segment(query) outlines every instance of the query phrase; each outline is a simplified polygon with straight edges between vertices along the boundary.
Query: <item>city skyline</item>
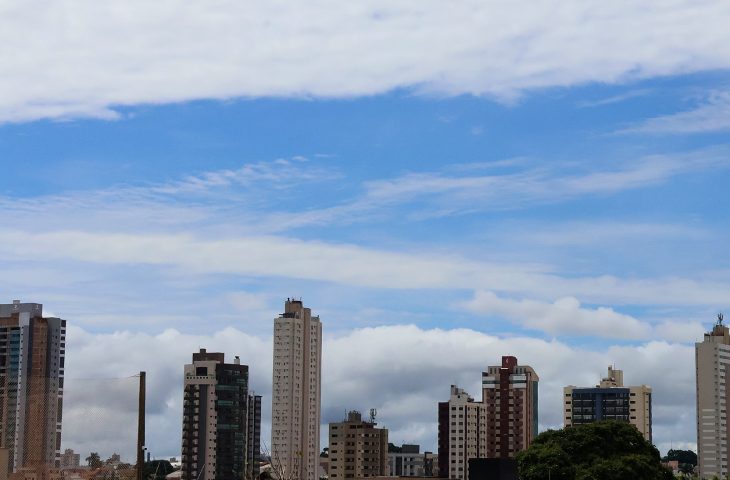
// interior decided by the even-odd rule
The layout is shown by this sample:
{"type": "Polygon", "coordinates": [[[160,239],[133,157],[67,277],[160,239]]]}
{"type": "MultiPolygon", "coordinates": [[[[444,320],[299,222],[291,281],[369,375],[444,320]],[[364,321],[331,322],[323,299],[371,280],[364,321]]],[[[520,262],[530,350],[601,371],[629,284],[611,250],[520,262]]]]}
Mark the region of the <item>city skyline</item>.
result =
{"type": "Polygon", "coordinates": [[[8,0],[0,19],[5,58],[0,67],[0,291],[5,301],[43,302],[47,315],[68,319],[66,373],[63,442],[83,453],[94,444],[107,456],[117,447],[103,439],[134,424],[133,381],[118,381],[85,405],[85,379],[124,378],[143,370],[150,376],[147,441],[157,459],[177,455],[183,395],[180,369],[199,348],[239,355],[251,369],[250,385],[263,397],[261,437],[271,438],[273,319],[281,313],[282,298],[303,299],[324,319],[320,441],[326,444],[326,426],[350,409],[376,410],[392,441],[436,450],[436,402],[445,400],[451,383],[479,397],[480,373],[504,355],[513,355],[540,373],[540,430],[563,426],[563,387],[598,385],[608,364],[625,366],[628,384],[652,386],[652,438],[659,448],[696,448],[695,344],[728,306],[730,267],[727,244],[730,165],[730,4],[717,0],[634,3],[548,0],[530,4],[462,1],[448,4],[427,0],[298,3],[290,0],[251,6],[227,0],[212,4],[71,2],[60,0],[41,12],[21,0],[8,0]],[[113,406],[119,413],[82,429],[74,426],[90,406],[105,416],[113,406]]]}

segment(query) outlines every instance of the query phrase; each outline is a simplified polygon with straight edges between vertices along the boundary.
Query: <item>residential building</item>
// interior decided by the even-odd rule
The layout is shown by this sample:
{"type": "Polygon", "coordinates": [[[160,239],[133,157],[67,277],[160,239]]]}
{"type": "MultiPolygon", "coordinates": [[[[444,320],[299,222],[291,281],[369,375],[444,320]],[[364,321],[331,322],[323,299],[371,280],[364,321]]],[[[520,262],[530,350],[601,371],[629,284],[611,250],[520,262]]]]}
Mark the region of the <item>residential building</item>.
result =
{"type": "Polygon", "coordinates": [[[566,427],[603,420],[613,420],[631,423],[637,428],[647,441],[652,442],[652,388],[646,385],[625,387],[623,380],[623,371],[615,369],[609,365],[607,376],[601,380],[595,387],[583,388],[571,386],[564,387],[564,423],[566,427]]]}
{"type": "Polygon", "coordinates": [[[723,323],[723,316],[718,314],[718,321],[711,331],[705,334],[703,341],[695,344],[696,366],[696,377],[698,468],[701,479],[724,478],[730,473],[730,457],[728,432],[727,401],[730,384],[727,380],[728,366],[730,362],[730,330],[723,323]]]}
{"type": "Polygon", "coordinates": [[[261,448],[261,406],[262,396],[253,394],[247,395],[247,437],[246,446],[247,450],[246,457],[246,479],[258,479],[260,474],[261,448]]]}
{"type": "Polygon", "coordinates": [[[438,455],[428,451],[423,454],[424,460],[424,477],[439,477],[439,468],[438,455]]]}
{"type": "Polygon", "coordinates": [[[186,480],[211,480],[215,479],[242,480],[247,479],[247,472],[258,467],[255,454],[259,449],[258,445],[251,446],[249,442],[256,441],[254,432],[260,432],[260,397],[249,395],[248,386],[249,373],[247,365],[242,365],[236,356],[233,364],[225,363],[224,353],[214,353],[202,349],[192,355],[192,363],[184,366],[184,391],[182,447],[182,478],[186,480]],[[259,423],[251,426],[250,422],[259,423]]]}
{"type": "Polygon", "coordinates": [[[446,402],[440,402],[438,406],[438,472],[441,477],[460,480],[468,480],[468,463],[470,458],[482,458],[487,455],[486,442],[486,424],[485,405],[481,402],[477,402],[465,391],[455,385],[451,385],[450,399],[446,402]]]}
{"type": "Polygon", "coordinates": [[[65,449],[64,453],[60,456],[60,468],[76,468],[80,466],[80,454],[75,453],[73,449],[65,449]]]}
{"type": "Polygon", "coordinates": [[[399,448],[389,443],[388,451],[389,471],[391,476],[421,477],[425,475],[424,470],[424,455],[420,454],[420,445],[404,444],[399,448]]]}
{"type": "Polygon", "coordinates": [[[273,376],[272,389],[272,430],[271,453],[274,476],[302,480],[318,480],[321,388],[322,326],[319,317],[311,315],[311,310],[304,307],[301,300],[287,299],[284,311],[274,322],[273,376]]]}
{"type": "Polygon", "coordinates": [[[363,421],[359,411],[350,411],[343,422],[329,424],[329,476],[330,480],[355,479],[388,475],[388,430],[384,428],[376,428],[377,424],[373,421],[363,421]]]}
{"type": "Polygon", "coordinates": [[[538,376],[531,366],[520,366],[516,357],[504,355],[500,366],[489,366],[486,372],[482,373],[483,400],[486,418],[486,458],[513,458],[519,452],[528,448],[538,432],[538,376]]]}
{"type": "Polygon", "coordinates": [[[65,350],[66,320],[44,317],[42,304],[24,303],[16,300],[11,304],[0,304],[0,447],[8,450],[8,472],[37,470],[44,471],[58,467],[60,460],[61,428],[65,350]]]}

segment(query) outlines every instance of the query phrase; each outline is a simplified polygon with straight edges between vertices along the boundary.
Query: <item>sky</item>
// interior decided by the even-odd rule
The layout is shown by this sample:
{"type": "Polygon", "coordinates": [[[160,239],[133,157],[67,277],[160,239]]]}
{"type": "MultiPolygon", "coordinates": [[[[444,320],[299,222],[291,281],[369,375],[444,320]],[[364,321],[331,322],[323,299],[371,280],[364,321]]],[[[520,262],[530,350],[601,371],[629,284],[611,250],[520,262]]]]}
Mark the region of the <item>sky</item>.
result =
{"type": "Polygon", "coordinates": [[[53,1],[38,9],[26,2],[7,0],[0,7],[0,301],[42,302],[45,312],[69,320],[63,448],[130,455],[134,448],[134,374],[144,369],[148,377],[148,449],[156,459],[179,455],[183,366],[200,347],[239,356],[251,369],[251,387],[264,396],[263,441],[269,443],[273,321],[287,298],[300,298],[323,322],[322,446],[326,445],[327,422],[341,420],[347,410],[376,408],[391,441],[437,448],[437,402],[447,400],[451,383],[480,398],[481,372],[508,354],[533,367],[540,377],[539,429],[562,427],[562,386],[594,386],[611,364],[624,370],[626,383],[653,386],[654,442],[660,450],[695,447],[694,345],[730,301],[730,262],[727,245],[730,160],[730,4],[719,0],[618,2],[540,0],[527,2],[403,0],[233,2],[53,1]]]}

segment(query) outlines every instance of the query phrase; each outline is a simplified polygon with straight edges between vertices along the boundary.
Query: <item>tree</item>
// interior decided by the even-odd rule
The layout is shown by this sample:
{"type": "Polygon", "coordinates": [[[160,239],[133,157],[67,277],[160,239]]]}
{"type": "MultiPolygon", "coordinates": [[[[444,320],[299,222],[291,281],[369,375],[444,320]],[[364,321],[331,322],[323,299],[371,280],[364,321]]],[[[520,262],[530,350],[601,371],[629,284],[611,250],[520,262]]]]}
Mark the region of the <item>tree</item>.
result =
{"type": "Polygon", "coordinates": [[[686,475],[692,474],[697,463],[697,455],[694,451],[688,450],[678,450],[670,449],[665,457],[663,457],[662,461],[678,461],[680,472],[686,475]]]}
{"type": "Polygon", "coordinates": [[[169,461],[165,460],[154,460],[147,462],[145,462],[143,472],[143,477],[147,479],[156,480],[164,480],[166,476],[174,471],[174,468],[169,461]]]}
{"type": "Polygon", "coordinates": [[[528,449],[516,456],[521,480],[620,480],[631,479],[654,480],[673,480],[672,472],[661,465],[659,452],[655,447],[645,440],[635,427],[627,423],[611,421],[604,421],[574,426],[561,430],[548,431],[539,435],[528,449]]]}
{"type": "Polygon", "coordinates": [[[89,456],[84,460],[86,460],[89,467],[93,469],[97,469],[102,467],[103,463],[98,452],[91,452],[89,456]]]}
{"type": "Polygon", "coordinates": [[[665,461],[671,461],[675,460],[682,464],[691,464],[693,467],[697,465],[697,455],[694,451],[688,450],[678,450],[670,449],[667,454],[662,460],[665,461]]]}

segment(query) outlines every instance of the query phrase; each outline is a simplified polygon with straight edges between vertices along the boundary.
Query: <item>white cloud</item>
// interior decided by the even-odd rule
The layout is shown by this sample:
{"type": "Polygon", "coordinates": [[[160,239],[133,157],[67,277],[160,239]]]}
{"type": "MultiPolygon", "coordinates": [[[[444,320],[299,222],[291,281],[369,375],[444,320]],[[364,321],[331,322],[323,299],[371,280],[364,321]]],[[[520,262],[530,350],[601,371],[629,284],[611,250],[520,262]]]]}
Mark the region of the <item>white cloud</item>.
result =
{"type": "Polygon", "coordinates": [[[601,168],[595,168],[589,161],[560,164],[551,167],[527,168],[514,172],[484,175],[456,175],[445,172],[411,173],[399,177],[366,182],[364,195],[349,206],[340,207],[346,213],[361,212],[376,208],[384,208],[399,204],[417,203],[421,216],[437,216],[491,210],[506,210],[550,202],[564,201],[584,196],[607,195],[661,184],[676,176],[706,171],[727,169],[730,165],[726,147],[716,147],[687,153],[656,155],[649,155],[601,168]]]}
{"type": "Polygon", "coordinates": [[[679,134],[686,134],[730,131],[730,92],[722,91],[715,91],[710,94],[705,103],[691,110],[668,115],[654,117],[620,131],[619,133],[679,134]]]}
{"type": "Polygon", "coordinates": [[[551,303],[528,299],[515,300],[500,297],[489,291],[477,291],[472,299],[461,303],[460,307],[479,315],[486,316],[494,315],[509,319],[514,323],[523,327],[561,336],[582,336],[634,340],[659,339],[678,342],[701,341],[705,329],[699,322],[666,319],[658,322],[638,319],[630,315],[620,313],[608,307],[585,308],[575,297],[566,297],[560,298],[551,303]]]}
{"type": "Polygon", "coordinates": [[[650,89],[637,89],[628,91],[628,92],[592,101],[587,101],[581,102],[578,106],[581,108],[592,108],[619,103],[638,97],[644,96],[652,92],[650,89]]]}
{"type": "MultiPolygon", "coordinates": [[[[327,333],[328,326],[337,319],[323,318],[325,333],[323,357],[323,438],[326,445],[326,422],[339,420],[346,410],[377,408],[379,422],[390,429],[391,442],[417,442],[427,449],[434,449],[436,444],[437,402],[447,399],[450,384],[458,384],[480,399],[481,372],[488,366],[498,364],[502,355],[516,355],[521,363],[533,366],[541,378],[539,412],[541,429],[562,425],[562,387],[569,384],[588,386],[595,384],[610,363],[624,369],[626,382],[630,384],[650,384],[654,390],[653,402],[655,442],[666,449],[670,442],[694,443],[694,374],[693,347],[656,341],[638,346],[610,347],[591,351],[559,342],[520,337],[502,338],[467,329],[422,329],[408,324],[355,330],[333,336],[327,333]]],[[[250,368],[252,388],[264,396],[263,439],[267,444],[270,430],[271,336],[259,337],[231,328],[203,335],[190,335],[171,329],[156,335],[137,333],[92,334],[74,326],[69,320],[67,378],[122,377],[144,369],[148,376],[148,412],[147,445],[153,455],[162,458],[179,454],[183,366],[200,347],[225,352],[229,359],[238,354],[250,368]]],[[[63,448],[71,447],[85,455],[94,447],[106,456],[114,450],[129,456],[133,453],[133,443],[125,449],[133,433],[135,384],[122,381],[117,389],[85,388],[80,396],[69,390],[64,412],[63,448]],[[104,414],[91,419],[82,412],[105,405],[104,414]]],[[[69,388],[83,384],[94,386],[90,381],[69,381],[69,388]]]]}
{"type": "Polygon", "coordinates": [[[407,289],[481,289],[524,294],[544,298],[572,295],[597,303],[620,303],[678,305],[723,305],[729,286],[722,281],[696,280],[682,278],[624,279],[606,275],[595,277],[567,277],[551,271],[546,266],[505,264],[474,261],[460,256],[429,253],[416,254],[360,247],[355,245],[296,240],[282,237],[238,237],[209,239],[188,234],[122,234],[69,231],[42,233],[0,230],[0,254],[16,260],[41,261],[74,261],[100,265],[177,267],[189,274],[230,274],[321,281],[361,287],[407,289]]]}
{"type": "Polygon", "coordinates": [[[560,298],[553,303],[548,303],[531,300],[515,300],[501,298],[489,291],[478,291],[472,300],[464,303],[463,307],[479,315],[498,315],[503,316],[525,327],[553,334],[572,335],[578,336],[585,335],[609,338],[637,339],[650,337],[651,327],[633,317],[619,313],[610,308],[602,307],[594,309],[583,308],[577,298],[571,297],[560,298]]]}
{"type": "Polygon", "coordinates": [[[270,96],[339,97],[375,94],[405,87],[432,94],[478,94],[510,99],[527,89],[583,84],[589,82],[623,82],[633,79],[730,67],[730,37],[725,24],[730,8],[725,2],[680,0],[673,2],[647,1],[638,6],[632,1],[596,2],[543,0],[527,2],[409,0],[395,4],[382,0],[361,1],[355,4],[329,0],[303,3],[285,0],[253,4],[223,0],[216,2],[147,2],[136,0],[123,2],[66,0],[46,3],[41,11],[22,1],[3,2],[0,18],[0,92],[0,121],[13,121],[84,116],[114,119],[120,106],[184,101],[194,99],[270,96]]]}

